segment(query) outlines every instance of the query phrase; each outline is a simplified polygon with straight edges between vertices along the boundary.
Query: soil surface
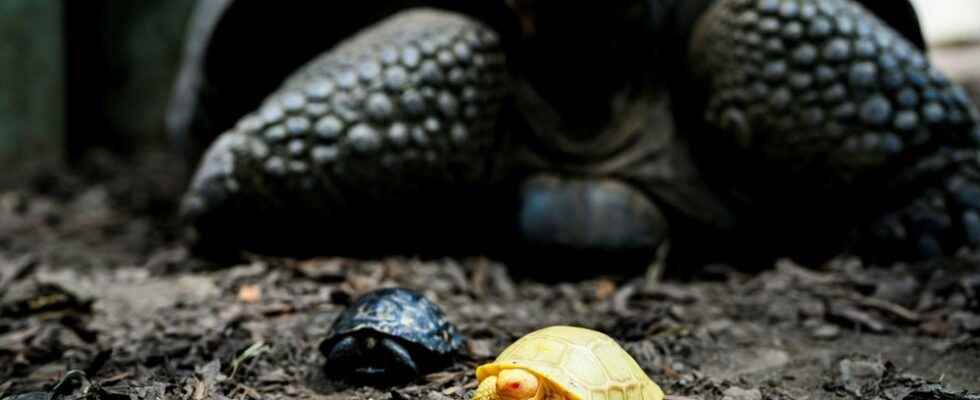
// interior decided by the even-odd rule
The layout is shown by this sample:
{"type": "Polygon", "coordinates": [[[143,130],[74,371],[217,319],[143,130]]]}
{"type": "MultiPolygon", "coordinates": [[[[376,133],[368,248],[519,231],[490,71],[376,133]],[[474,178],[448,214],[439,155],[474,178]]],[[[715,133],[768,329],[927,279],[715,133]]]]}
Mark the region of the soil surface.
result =
{"type": "MultiPolygon", "coordinates": [[[[751,400],[829,398],[898,399],[980,399],[980,361],[980,257],[972,255],[914,265],[872,266],[844,257],[823,265],[800,266],[786,259],[749,274],[724,265],[712,265],[678,279],[673,271],[687,266],[654,264],[627,277],[596,277],[576,282],[546,282],[517,277],[507,266],[487,258],[421,260],[401,257],[372,260],[321,258],[300,260],[245,255],[241,261],[220,263],[195,258],[180,240],[180,227],[173,217],[173,200],[182,189],[171,159],[149,156],[137,168],[98,156],[73,173],[40,172],[19,188],[0,192],[0,397],[28,392],[57,393],[65,398],[154,399],[256,398],[397,399],[468,399],[476,384],[473,369],[525,333],[552,324],[573,324],[601,330],[615,337],[672,398],[751,400]],[[340,311],[361,293],[389,285],[417,289],[441,306],[467,337],[466,353],[444,371],[429,375],[412,384],[381,389],[349,386],[325,376],[317,346],[340,311]]],[[[541,265],[559,271],[559,265],[541,265]]]]}
{"type": "MultiPolygon", "coordinates": [[[[399,257],[369,260],[335,258],[289,259],[245,255],[237,262],[212,262],[195,257],[181,239],[181,227],[174,217],[175,201],[183,189],[181,162],[165,155],[143,155],[133,164],[96,154],[70,171],[55,169],[16,173],[15,179],[3,179],[0,194],[0,399],[88,398],[93,399],[273,399],[468,400],[476,384],[473,371],[523,334],[553,324],[574,324],[607,332],[621,343],[673,400],[854,399],[923,400],[980,399],[980,253],[918,264],[866,265],[845,255],[823,265],[800,265],[788,260],[756,266],[751,274],[725,265],[696,266],[655,264],[627,275],[563,282],[560,271],[550,274],[554,281],[523,277],[512,267],[484,257],[427,260],[399,257]],[[353,387],[325,376],[317,346],[340,311],[360,294],[388,285],[417,289],[441,306],[467,338],[465,352],[448,368],[407,385],[384,388],[353,387]]],[[[955,51],[936,60],[943,66],[963,64],[955,51]]],[[[970,92],[980,95],[980,77],[968,78],[970,92]]],[[[617,269],[615,265],[596,265],[597,272],[617,269]]],[[[544,265],[539,268],[561,271],[562,265],[544,265]]]]}

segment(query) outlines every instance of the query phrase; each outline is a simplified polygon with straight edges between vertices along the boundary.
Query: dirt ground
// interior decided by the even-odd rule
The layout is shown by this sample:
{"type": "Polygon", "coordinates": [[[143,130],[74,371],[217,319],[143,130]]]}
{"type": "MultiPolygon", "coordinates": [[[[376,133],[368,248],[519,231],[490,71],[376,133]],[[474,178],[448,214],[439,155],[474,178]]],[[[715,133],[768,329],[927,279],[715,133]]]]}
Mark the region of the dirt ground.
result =
{"type": "MultiPolygon", "coordinates": [[[[877,266],[842,257],[823,265],[799,265],[787,259],[746,273],[725,265],[708,265],[695,273],[676,274],[695,266],[656,264],[625,277],[595,276],[585,281],[547,282],[521,277],[502,263],[484,257],[426,260],[398,257],[373,260],[326,258],[299,260],[247,255],[242,261],[218,263],[194,257],[180,239],[181,228],[174,218],[174,199],[183,189],[176,161],[164,155],[146,155],[134,166],[97,154],[70,173],[58,170],[18,174],[19,185],[4,183],[0,192],[0,399],[26,392],[50,392],[69,371],[86,378],[65,380],[56,390],[68,398],[117,399],[273,399],[468,400],[476,384],[473,370],[523,334],[552,324],[573,324],[601,330],[616,338],[673,400],[850,399],[926,400],[980,399],[980,253],[926,263],[877,266]],[[466,353],[447,369],[409,385],[379,389],[347,386],[324,375],[317,346],[338,313],[358,295],[386,285],[418,289],[443,308],[467,338],[466,353]]],[[[970,91],[980,95],[980,84],[973,84],[970,91]]]]}
{"type": "Polygon", "coordinates": [[[89,379],[69,380],[58,389],[72,398],[146,399],[169,398],[301,398],[394,400],[417,398],[434,400],[467,399],[475,386],[474,369],[524,333],[552,324],[574,324],[601,330],[615,336],[672,398],[739,400],[835,398],[892,399],[980,399],[966,395],[980,390],[980,255],[913,265],[869,266],[845,257],[823,265],[802,266],[783,260],[759,273],[744,273],[723,265],[712,265],[682,279],[657,264],[630,277],[595,277],[585,281],[557,283],[517,278],[507,266],[487,258],[421,260],[406,258],[359,260],[332,258],[300,260],[248,256],[238,263],[216,263],[194,258],[179,239],[180,227],[173,219],[173,196],[182,189],[167,157],[147,157],[140,168],[125,168],[108,157],[96,157],[76,173],[39,173],[21,187],[0,193],[0,396],[32,391],[49,391],[69,370],[81,370],[89,379]],[[377,389],[346,386],[323,375],[317,345],[336,315],[357,295],[385,285],[418,289],[443,307],[467,338],[467,353],[448,369],[407,386],[377,389]]]}

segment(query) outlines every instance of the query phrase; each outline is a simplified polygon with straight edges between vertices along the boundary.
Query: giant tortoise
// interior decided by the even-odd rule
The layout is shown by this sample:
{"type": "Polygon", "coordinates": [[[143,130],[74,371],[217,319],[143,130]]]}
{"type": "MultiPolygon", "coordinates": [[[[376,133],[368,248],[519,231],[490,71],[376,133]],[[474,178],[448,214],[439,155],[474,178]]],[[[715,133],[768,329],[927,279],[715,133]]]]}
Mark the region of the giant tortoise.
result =
{"type": "Polygon", "coordinates": [[[850,251],[874,259],[921,259],[953,254],[980,242],[979,115],[964,90],[930,65],[914,8],[906,0],[614,0],[606,2],[547,0],[369,0],[339,5],[333,2],[272,3],[243,0],[202,2],[192,24],[184,64],[168,120],[175,142],[195,162],[203,153],[181,208],[201,247],[323,254],[432,251],[446,253],[522,248],[554,254],[649,254],[668,241],[678,253],[712,258],[750,254],[808,257],[850,251]]]}

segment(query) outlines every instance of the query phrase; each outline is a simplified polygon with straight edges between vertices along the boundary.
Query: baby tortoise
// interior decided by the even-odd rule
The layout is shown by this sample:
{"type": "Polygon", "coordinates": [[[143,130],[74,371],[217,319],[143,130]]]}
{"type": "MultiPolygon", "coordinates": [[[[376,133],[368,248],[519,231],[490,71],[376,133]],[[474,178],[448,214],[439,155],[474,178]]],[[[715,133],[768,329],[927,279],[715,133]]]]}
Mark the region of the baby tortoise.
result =
{"type": "Polygon", "coordinates": [[[660,387],[652,381],[632,357],[607,335],[588,329],[566,326],[553,326],[533,332],[523,337],[504,350],[494,362],[480,366],[476,372],[479,385],[472,400],[663,400],[664,394],[660,387]]]}
{"type": "Polygon", "coordinates": [[[452,354],[460,349],[463,339],[455,326],[451,324],[439,307],[417,292],[400,288],[385,288],[365,294],[340,314],[334,323],[327,337],[320,343],[320,351],[327,357],[326,372],[358,382],[372,384],[389,384],[411,380],[444,364],[452,354]]]}
{"type": "Polygon", "coordinates": [[[980,117],[964,91],[929,64],[914,9],[907,0],[617,0],[602,3],[553,0],[495,0],[476,2],[437,0],[377,0],[337,13],[329,3],[277,5],[242,1],[214,2],[227,7],[198,14],[170,125],[189,155],[210,142],[183,203],[183,211],[201,242],[266,250],[297,245],[318,253],[414,249],[420,243],[435,243],[442,252],[458,240],[507,245],[512,242],[565,251],[590,250],[613,253],[650,252],[670,237],[673,248],[712,257],[758,252],[773,256],[829,255],[846,248],[868,258],[907,259],[937,257],[980,244],[980,117]]]}

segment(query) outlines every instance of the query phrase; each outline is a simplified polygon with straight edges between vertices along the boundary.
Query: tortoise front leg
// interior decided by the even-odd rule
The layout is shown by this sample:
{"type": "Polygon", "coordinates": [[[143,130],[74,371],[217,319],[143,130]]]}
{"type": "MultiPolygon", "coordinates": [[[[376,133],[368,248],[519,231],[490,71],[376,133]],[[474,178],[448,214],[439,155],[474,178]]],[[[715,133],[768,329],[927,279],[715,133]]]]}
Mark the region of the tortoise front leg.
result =
{"type": "Polygon", "coordinates": [[[770,217],[808,222],[794,228],[801,232],[833,226],[858,229],[861,233],[856,250],[866,255],[893,258],[912,258],[937,256],[980,243],[980,178],[978,114],[963,90],[937,71],[914,45],[853,0],[720,0],[700,19],[692,40],[689,62],[695,79],[704,86],[706,136],[699,140],[721,143],[717,168],[712,171],[717,181],[733,182],[730,189],[743,195],[748,208],[771,210],[770,217]]]}
{"type": "Polygon", "coordinates": [[[326,357],[325,371],[331,376],[337,378],[349,378],[357,382],[373,385],[383,385],[399,382],[409,381],[418,377],[420,370],[413,358],[406,348],[389,337],[367,336],[348,336],[335,343],[329,348],[320,348],[326,357]]]}
{"type": "Polygon", "coordinates": [[[393,375],[396,373],[402,376],[390,376],[386,378],[394,380],[408,380],[413,379],[419,375],[420,370],[408,350],[399,343],[389,338],[383,338],[381,341],[382,351],[389,359],[393,375]]]}
{"type": "Polygon", "coordinates": [[[326,360],[325,367],[332,372],[340,375],[345,371],[349,371],[361,361],[366,356],[362,350],[357,340],[354,336],[348,336],[326,348],[322,342],[320,350],[325,356],[326,360]]]}
{"type": "Polygon", "coordinates": [[[504,59],[495,34],[480,23],[460,15],[434,10],[413,10],[400,13],[359,34],[300,69],[255,112],[242,118],[235,128],[221,135],[205,154],[181,208],[202,242],[237,248],[286,251],[349,251],[353,248],[374,253],[388,247],[386,241],[410,240],[420,228],[404,221],[428,224],[453,210],[475,209],[464,194],[476,192],[486,185],[500,135],[494,128],[504,91],[504,59]]]}

